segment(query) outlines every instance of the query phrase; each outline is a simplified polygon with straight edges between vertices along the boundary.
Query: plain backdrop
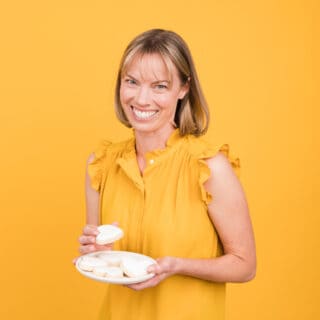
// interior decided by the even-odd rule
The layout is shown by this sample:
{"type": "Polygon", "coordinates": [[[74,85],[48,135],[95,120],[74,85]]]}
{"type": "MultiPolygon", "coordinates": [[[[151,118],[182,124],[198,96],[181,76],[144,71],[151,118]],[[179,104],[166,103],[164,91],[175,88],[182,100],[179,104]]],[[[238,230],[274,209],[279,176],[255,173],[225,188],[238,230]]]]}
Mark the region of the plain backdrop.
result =
{"type": "Polygon", "coordinates": [[[255,232],[258,260],[257,276],[251,283],[229,284],[227,288],[227,320],[302,320],[320,318],[319,305],[319,202],[315,200],[319,192],[319,133],[318,128],[319,105],[316,101],[316,86],[318,82],[319,51],[315,40],[320,35],[316,27],[319,2],[304,0],[223,1],[219,0],[177,1],[100,1],[96,0],[12,1],[0,4],[0,141],[1,145],[0,188],[1,240],[0,257],[1,281],[0,319],[95,319],[103,297],[104,285],[85,278],[76,271],[72,263],[78,248],[77,239],[85,222],[84,179],[86,159],[103,138],[116,141],[129,137],[130,132],[116,120],[113,109],[113,94],[117,69],[123,51],[130,40],[142,31],[155,27],[174,30],[184,37],[192,51],[201,82],[212,112],[212,123],[207,136],[216,143],[229,143],[233,154],[241,159],[241,181],[246,192],[255,232]]]}

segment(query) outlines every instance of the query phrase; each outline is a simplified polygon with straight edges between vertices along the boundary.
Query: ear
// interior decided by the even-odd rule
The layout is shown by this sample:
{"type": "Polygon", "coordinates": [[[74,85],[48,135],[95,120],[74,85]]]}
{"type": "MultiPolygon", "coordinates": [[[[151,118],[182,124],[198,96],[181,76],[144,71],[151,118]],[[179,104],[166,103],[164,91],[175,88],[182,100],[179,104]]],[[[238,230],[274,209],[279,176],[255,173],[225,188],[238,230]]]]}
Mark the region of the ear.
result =
{"type": "Polygon", "coordinates": [[[178,97],[178,99],[182,100],[189,91],[190,86],[190,82],[188,78],[188,81],[187,81],[181,86],[180,91],[178,97]]]}

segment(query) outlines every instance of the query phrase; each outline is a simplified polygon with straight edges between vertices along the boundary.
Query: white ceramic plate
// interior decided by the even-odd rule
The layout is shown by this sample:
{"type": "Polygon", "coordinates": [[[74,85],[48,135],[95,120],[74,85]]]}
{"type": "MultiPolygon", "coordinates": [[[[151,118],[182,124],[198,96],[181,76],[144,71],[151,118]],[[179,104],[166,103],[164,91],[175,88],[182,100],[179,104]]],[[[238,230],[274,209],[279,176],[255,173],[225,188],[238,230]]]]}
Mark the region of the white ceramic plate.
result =
{"type": "Polygon", "coordinates": [[[102,282],[106,283],[119,284],[132,284],[142,282],[151,278],[155,275],[152,273],[143,276],[132,278],[134,277],[129,277],[125,276],[121,278],[114,278],[97,276],[92,272],[82,270],[79,266],[80,260],[81,262],[82,257],[96,257],[102,253],[105,255],[110,255],[110,257],[123,258],[131,258],[135,259],[139,261],[144,261],[149,262],[153,264],[157,264],[155,260],[148,256],[136,253],[124,251],[114,251],[98,251],[84,255],[78,258],[75,266],[80,273],[85,276],[91,279],[102,282]]]}

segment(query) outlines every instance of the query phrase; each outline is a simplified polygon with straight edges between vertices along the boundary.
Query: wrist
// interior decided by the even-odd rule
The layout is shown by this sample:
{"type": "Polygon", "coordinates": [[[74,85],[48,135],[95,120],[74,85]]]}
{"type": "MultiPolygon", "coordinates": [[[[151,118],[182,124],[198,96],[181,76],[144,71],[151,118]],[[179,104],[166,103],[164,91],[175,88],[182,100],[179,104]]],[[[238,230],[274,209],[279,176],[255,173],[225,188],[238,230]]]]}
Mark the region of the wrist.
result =
{"type": "Polygon", "coordinates": [[[175,257],[170,258],[172,259],[171,268],[171,274],[174,275],[175,275],[180,273],[181,265],[181,258],[175,257]]]}

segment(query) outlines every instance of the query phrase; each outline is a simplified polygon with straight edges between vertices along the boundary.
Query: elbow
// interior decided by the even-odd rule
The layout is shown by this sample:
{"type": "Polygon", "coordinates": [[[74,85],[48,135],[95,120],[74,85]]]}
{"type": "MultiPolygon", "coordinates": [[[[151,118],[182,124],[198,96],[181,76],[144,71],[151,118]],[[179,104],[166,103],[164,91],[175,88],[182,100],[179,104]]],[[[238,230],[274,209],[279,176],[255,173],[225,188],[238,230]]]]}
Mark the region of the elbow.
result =
{"type": "Polygon", "coordinates": [[[256,274],[256,258],[254,257],[248,257],[244,258],[244,257],[237,256],[237,262],[238,260],[237,267],[237,271],[238,269],[237,275],[234,279],[234,282],[243,283],[251,281],[255,278],[256,274]]]}
{"type": "Polygon", "coordinates": [[[244,271],[243,276],[240,282],[247,282],[251,281],[255,278],[256,274],[256,263],[255,261],[251,263],[248,263],[246,268],[245,269],[245,273],[244,271]]]}
{"type": "Polygon", "coordinates": [[[244,277],[242,282],[247,282],[251,281],[255,278],[256,274],[256,270],[255,268],[251,270],[244,276],[244,277]]]}

